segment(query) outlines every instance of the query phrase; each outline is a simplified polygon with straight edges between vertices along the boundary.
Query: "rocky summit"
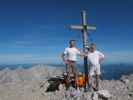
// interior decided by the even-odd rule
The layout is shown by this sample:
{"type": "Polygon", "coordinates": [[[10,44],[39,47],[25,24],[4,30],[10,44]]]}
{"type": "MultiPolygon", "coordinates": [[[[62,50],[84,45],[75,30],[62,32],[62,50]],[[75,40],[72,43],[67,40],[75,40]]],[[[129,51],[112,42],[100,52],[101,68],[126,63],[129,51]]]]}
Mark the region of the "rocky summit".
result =
{"type": "Polygon", "coordinates": [[[58,90],[54,92],[46,92],[47,89],[49,85],[48,81],[47,81],[49,77],[58,76],[62,74],[63,70],[55,67],[44,65],[36,65],[31,68],[27,69],[19,68],[14,70],[10,70],[9,68],[4,69],[0,71],[0,100],[133,100],[133,75],[126,75],[122,76],[120,80],[101,80],[100,83],[100,87],[99,91],[95,92],[94,91],[84,92],[84,89],[77,89],[77,90],[71,87],[66,91],[65,87],[61,85],[59,85],[59,90],[58,90]]]}

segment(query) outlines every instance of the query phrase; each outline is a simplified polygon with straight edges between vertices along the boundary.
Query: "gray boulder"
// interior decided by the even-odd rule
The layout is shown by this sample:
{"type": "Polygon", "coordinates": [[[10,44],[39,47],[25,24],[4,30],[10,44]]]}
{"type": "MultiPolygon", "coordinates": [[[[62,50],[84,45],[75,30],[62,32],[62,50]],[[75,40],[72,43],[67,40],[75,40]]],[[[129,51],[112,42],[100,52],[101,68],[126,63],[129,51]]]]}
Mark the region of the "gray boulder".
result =
{"type": "Polygon", "coordinates": [[[101,97],[107,99],[111,98],[112,96],[108,90],[100,90],[96,93],[101,97]]]}

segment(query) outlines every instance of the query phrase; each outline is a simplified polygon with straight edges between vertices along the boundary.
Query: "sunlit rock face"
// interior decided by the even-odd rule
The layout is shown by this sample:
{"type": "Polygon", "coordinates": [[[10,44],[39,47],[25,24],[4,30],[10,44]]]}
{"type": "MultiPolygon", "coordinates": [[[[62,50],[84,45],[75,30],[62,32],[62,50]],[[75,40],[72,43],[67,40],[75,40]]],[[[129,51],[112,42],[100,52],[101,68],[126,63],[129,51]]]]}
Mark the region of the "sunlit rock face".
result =
{"type": "Polygon", "coordinates": [[[130,75],[124,76],[119,80],[106,80],[100,81],[100,90],[97,92],[90,91],[88,92],[84,92],[84,90],[82,89],[77,90],[73,88],[67,90],[61,85],[59,86],[59,90],[54,92],[44,92],[46,91],[49,84],[47,80],[50,77],[56,76],[60,76],[62,74],[63,70],[55,67],[53,66],[40,65],[36,65],[31,68],[27,69],[22,69],[24,68],[20,67],[14,70],[10,70],[9,68],[4,69],[0,71],[0,100],[94,100],[92,99],[104,100],[105,98],[109,100],[133,100],[133,75],[130,75]]]}

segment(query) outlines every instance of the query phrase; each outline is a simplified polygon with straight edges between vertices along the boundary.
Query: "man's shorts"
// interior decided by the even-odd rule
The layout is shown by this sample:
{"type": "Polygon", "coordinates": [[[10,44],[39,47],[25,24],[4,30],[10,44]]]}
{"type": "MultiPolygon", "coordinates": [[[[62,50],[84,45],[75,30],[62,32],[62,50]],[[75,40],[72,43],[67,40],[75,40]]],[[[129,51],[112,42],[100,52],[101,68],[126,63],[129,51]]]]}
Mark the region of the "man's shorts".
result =
{"type": "Polygon", "coordinates": [[[72,73],[70,72],[75,73],[77,72],[76,69],[76,61],[73,61],[67,60],[67,72],[68,72],[72,73]]]}
{"type": "Polygon", "coordinates": [[[100,75],[101,74],[100,67],[100,63],[99,65],[91,66],[90,65],[90,70],[89,75],[91,76],[100,75]]]}

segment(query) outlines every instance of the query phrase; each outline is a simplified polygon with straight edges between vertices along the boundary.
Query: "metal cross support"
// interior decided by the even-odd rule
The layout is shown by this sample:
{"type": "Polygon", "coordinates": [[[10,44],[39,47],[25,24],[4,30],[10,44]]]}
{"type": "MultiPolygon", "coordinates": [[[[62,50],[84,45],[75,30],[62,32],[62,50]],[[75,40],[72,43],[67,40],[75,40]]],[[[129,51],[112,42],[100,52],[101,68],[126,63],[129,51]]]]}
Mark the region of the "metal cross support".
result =
{"type": "MultiPolygon", "coordinates": [[[[88,35],[88,31],[91,30],[96,30],[96,27],[94,26],[88,26],[87,23],[86,13],[87,12],[83,11],[81,12],[82,24],[83,25],[70,25],[70,29],[80,30],[82,33],[83,47],[83,52],[86,53],[87,51],[88,45],[89,47],[88,35]]],[[[84,57],[84,67],[85,77],[85,81],[86,85],[85,83],[85,89],[86,89],[88,82],[88,66],[87,57],[84,57]]]]}

